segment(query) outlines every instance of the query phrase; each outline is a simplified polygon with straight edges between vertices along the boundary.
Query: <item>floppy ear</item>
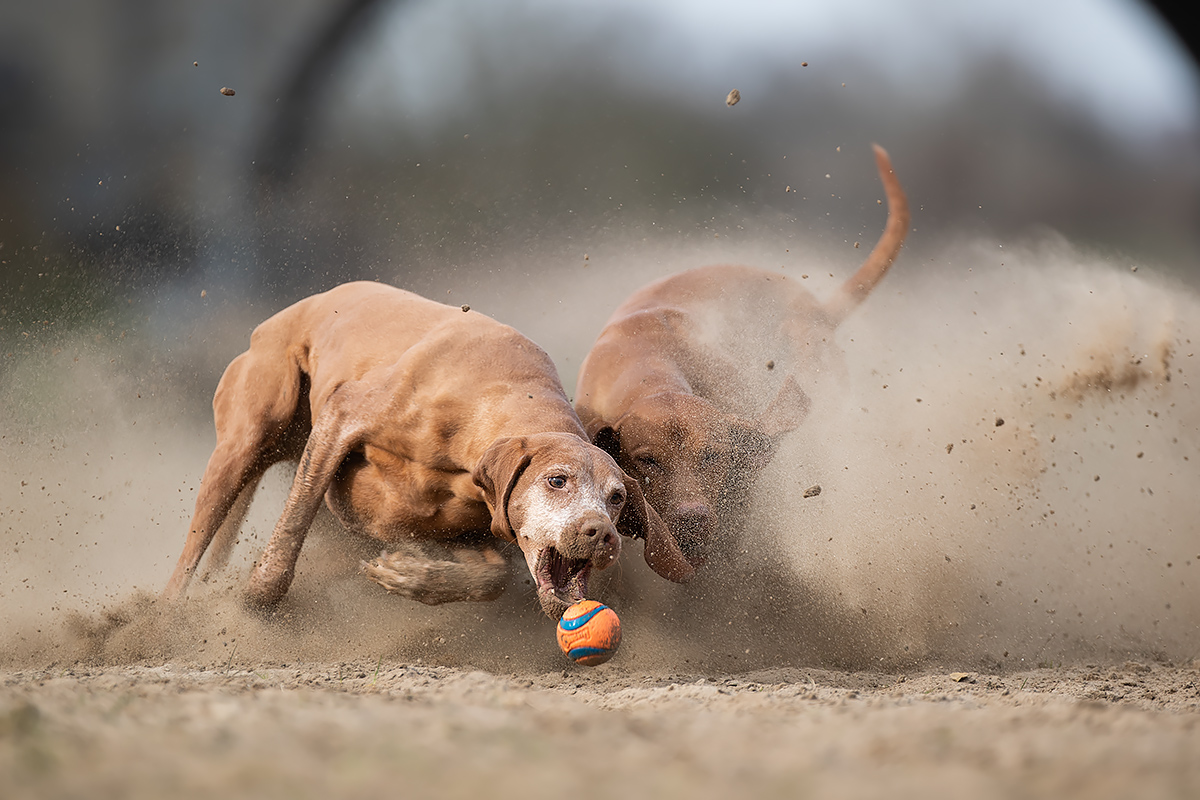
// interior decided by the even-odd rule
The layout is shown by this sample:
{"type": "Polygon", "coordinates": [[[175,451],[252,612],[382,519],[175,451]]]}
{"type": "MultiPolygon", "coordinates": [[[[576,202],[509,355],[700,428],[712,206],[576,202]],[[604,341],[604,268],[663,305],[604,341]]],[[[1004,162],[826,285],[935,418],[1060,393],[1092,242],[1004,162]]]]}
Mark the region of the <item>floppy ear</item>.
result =
{"type": "Polygon", "coordinates": [[[485,502],[492,516],[490,529],[494,536],[513,542],[516,538],[508,517],[508,508],[511,495],[521,476],[532,460],[532,456],[528,451],[526,438],[520,437],[506,437],[497,440],[488,448],[472,473],[473,482],[482,489],[485,502]]]}
{"type": "Polygon", "coordinates": [[[789,375],[772,401],[756,421],[751,422],[734,418],[730,423],[735,465],[755,472],[766,466],[773,456],[778,442],[783,435],[799,427],[807,416],[811,402],[793,376],[789,375]]]}
{"type": "Polygon", "coordinates": [[[795,429],[801,425],[809,412],[811,401],[793,376],[789,374],[777,394],[759,418],[757,428],[771,439],[777,439],[783,434],[795,429]]]}
{"type": "Polygon", "coordinates": [[[664,522],[645,500],[637,480],[625,474],[624,483],[627,494],[627,499],[618,521],[617,528],[622,535],[645,540],[644,558],[654,572],[667,579],[677,583],[687,582],[693,575],[695,570],[687,560],[664,522]]]}

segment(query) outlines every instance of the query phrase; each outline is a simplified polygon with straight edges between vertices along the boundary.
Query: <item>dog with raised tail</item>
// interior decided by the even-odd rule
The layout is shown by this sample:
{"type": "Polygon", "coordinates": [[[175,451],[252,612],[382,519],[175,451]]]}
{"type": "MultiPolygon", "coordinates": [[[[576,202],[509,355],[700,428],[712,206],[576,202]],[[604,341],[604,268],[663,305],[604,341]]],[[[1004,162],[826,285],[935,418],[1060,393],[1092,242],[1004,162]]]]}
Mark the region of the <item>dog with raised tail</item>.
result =
{"type": "Polygon", "coordinates": [[[782,435],[800,426],[811,405],[806,390],[843,364],[834,340],[835,329],[883,278],[899,253],[911,221],[906,198],[885,149],[874,145],[875,158],[889,207],[884,233],[863,264],[831,297],[822,303],[796,281],[778,273],[744,266],[707,266],[667,276],[634,292],[611,316],[581,366],[575,396],[576,409],[593,442],[612,455],[625,472],[635,477],[648,501],[666,523],[689,563],[697,567],[718,549],[717,533],[724,511],[743,504],[756,475],[771,459],[782,435]]]}

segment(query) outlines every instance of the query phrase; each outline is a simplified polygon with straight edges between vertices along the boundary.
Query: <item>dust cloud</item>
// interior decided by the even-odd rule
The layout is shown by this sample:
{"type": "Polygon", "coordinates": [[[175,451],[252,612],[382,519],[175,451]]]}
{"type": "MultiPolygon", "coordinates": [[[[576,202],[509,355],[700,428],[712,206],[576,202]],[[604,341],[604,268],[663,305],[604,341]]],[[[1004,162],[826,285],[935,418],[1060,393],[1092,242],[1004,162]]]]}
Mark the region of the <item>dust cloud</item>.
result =
{"type": "Polygon", "coordinates": [[[801,581],[860,614],[854,661],[946,659],[1000,669],[1131,654],[1185,662],[1200,653],[1197,514],[1199,403],[1190,384],[1196,380],[1193,341],[1200,342],[1200,298],[1183,286],[1147,275],[1130,264],[1074,251],[1060,240],[1049,239],[1020,248],[991,243],[956,244],[921,266],[904,260],[839,332],[850,372],[847,391],[820,397],[814,415],[761,482],[758,524],[801,581]],[[808,485],[821,485],[819,496],[803,498],[808,485]]]}
{"type": "MultiPolygon", "coordinates": [[[[903,253],[891,274],[837,332],[846,370],[839,384],[821,387],[806,425],[789,435],[755,486],[752,506],[728,560],[682,588],[657,579],[641,561],[640,543],[628,542],[619,565],[595,579],[592,593],[617,608],[624,622],[623,663],[651,671],[743,670],[783,664],[898,669],[938,664],[1002,670],[1137,655],[1180,662],[1200,655],[1200,543],[1196,534],[1200,405],[1194,394],[1193,340],[1200,341],[1200,297],[1192,289],[1112,256],[1084,253],[1048,237],[1021,247],[980,240],[903,253]]],[[[7,664],[180,662],[207,666],[309,662],[406,662],[474,666],[497,671],[560,668],[564,663],[518,560],[511,588],[496,602],[431,608],[389,596],[357,573],[358,559],[372,553],[323,514],[301,557],[295,585],[277,613],[259,616],[242,608],[239,591],[283,504],[290,473],[279,466],[263,481],[228,570],[195,583],[186,602],[166,609],[155,600],[180,551],[213,433],[190,389],[165,380],[149,385],[134,351],[160,347],[150,332],[123,340],[67,335],[7,363],[0,377],[0,659],[7,664]]],[[[663,274],[706,263],[738,262],[776,269],[826,298],[862,254],[825,244],[804,251],[796,241],[746,234],[741,245],[698,235],[674,246],[599,244],[583,259],[576,245],[561,246],[549,262],[530,253],[460,272],[410,270],[393,282],[454,304],[463,302],[517,327],[551,352],[570,393],[579,362],[610,312],[631,290],[663,274]]],[[[232,326],[213,318],[211,348],[239,353],[250,333],[240,309],[232,326]]],[[[216,374],[195,382],[215,386],[216,374]]]]}

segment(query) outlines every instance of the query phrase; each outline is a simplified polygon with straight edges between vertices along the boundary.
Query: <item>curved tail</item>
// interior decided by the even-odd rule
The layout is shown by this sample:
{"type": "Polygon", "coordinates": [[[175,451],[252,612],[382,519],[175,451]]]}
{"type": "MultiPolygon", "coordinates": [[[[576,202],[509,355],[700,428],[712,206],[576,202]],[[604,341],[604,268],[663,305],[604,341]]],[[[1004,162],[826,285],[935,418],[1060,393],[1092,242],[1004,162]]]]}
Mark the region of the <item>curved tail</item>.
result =
{"type": "Polygon", "coordinates": [[[865,298],[884,276],[896,258],[908,231],[910,216],[906,197],[886,151],[876,143],[873,147],[880,176],[888,202],[888,217],[883,234],[863,264],[838,290],[825,304],[826,310],[835,325],[840,324],[851,311],[865,298]]]}

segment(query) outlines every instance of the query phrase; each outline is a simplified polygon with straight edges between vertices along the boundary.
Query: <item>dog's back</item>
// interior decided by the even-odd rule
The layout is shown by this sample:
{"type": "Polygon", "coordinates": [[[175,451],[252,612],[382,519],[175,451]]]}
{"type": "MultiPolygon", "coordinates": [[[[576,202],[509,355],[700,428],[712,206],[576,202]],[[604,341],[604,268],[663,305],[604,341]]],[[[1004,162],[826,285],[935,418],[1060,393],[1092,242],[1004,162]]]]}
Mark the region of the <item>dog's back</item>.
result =
{"type": "Polygon", "coordinates": [[[409,374],[410,380],[399,374],[388,382],[408,395],[395,397],[397,405],[405,404],[423,418],[420,408],[433,408],[495,390],[498,401],[520,406],[510,398],[512,387],[521,387],[521,397],[536,396],[559,410],[562,424],[571,430],[574,418],[548,353],[513,328],[467,308],[448,306],[388,285],[364,281],[344,284],[297,302],[260,324],[251,335],[251,347],[241,358],[293,362],[308,384],[309,404],[315,413],[339,386],[383,370],[409,374]]]}
{"type": "Polygon", "coordinates": [[[839,352],[833,338],[835,322],[821,303],[796,280],[775,272],[739,265],[711,265],[668,276],[639,289],[614,312],[582,366],[576,397],[585,421],[589,413],[612,415],[635,395],[643,395],[656,389],[687,392],[706,398],[722,411],[754,417],[777,392],[786,374],[819,374],[827,363],[836,363],[839,352]]]}
{"type": "Polygon", "coordinates": [[[888,219],[879,241],[857,271],[827,300],[821,303],[796,280],[779,273],[745,266],[719,265],[696,268],[662,278],[636,291],[613,313],[581,367],[576,391],[577,405],[586,424],[597,418],[613,421],[637,399],[658,391],[683,391],[703,397],[725,412],[749,415],[757,413],[777,391],[786,375],[804,376],[806,383],[838,363],[840,354],[832,338],[836,328],[884,277],[903,245],[910,219],[907,200],[886,152],[876,144],[874,150],[878,170],[888,201],[888,219]]]}

